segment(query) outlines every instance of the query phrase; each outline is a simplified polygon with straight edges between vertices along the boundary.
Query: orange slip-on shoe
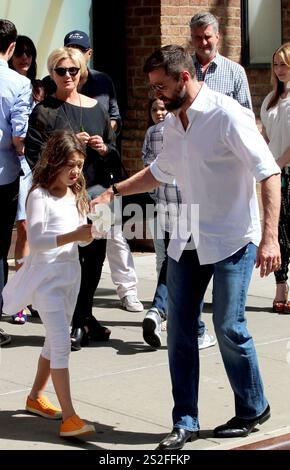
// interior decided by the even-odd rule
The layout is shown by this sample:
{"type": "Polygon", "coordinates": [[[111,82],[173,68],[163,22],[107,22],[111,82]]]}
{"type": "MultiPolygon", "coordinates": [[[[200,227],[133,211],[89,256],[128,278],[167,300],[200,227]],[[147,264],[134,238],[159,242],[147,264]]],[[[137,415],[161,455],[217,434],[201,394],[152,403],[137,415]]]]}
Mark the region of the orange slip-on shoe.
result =
{"type": "Polygon", "coordinates": [[[62,413],[60,409],[55,407],[49,400],[46,396],[41,396],[34,400],[33,400],[28,397],[27,396],[26,406],[26,410],[32,413],[49,419],[53,419],[57,420],[62,418],[62,413]]]}
{"type": "Polygon", "coordinates": [[[61,425],[60,428],[60,436],[64,437],[68,437],[75,436],[75,437],[83,435],[90,434],[95,432],[95,427],[92,425],[87,424],[86,422],[81,419],[78,415],[73,415],[65,420],[61,425]]]}

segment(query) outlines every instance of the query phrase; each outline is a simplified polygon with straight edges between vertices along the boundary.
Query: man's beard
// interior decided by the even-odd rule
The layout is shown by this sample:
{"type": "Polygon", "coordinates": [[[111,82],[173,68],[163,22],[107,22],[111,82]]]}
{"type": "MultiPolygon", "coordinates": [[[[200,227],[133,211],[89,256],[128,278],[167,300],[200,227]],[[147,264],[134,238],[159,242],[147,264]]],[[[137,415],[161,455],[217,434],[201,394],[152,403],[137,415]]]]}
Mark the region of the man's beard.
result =
{"type": "Polygon", "coordinates": [[[164,105],[167,111],[169,111],[169,112],[177,110],[182,107],[182,106],[185,102],[187,98],[187,94],[185,90],[182,90],[178,93],[176,93],[176,97],[174,98],[168,98],[163,96],[159,98],[164,102],[164,105]]]}

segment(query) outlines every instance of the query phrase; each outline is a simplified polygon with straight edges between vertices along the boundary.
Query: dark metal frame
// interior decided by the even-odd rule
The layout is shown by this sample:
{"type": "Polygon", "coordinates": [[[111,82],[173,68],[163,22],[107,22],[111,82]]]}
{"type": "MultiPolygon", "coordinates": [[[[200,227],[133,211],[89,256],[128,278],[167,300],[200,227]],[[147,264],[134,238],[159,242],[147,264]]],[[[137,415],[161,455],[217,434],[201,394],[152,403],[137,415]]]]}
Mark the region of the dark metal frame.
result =
{"type": "MultiPolygon", "coordinates": [[[[254,63],[250,62],[250,46],[249,23],[249,7],[248,9],[249,0],[241,0],[241,18],[242,40],[242,63],[244,67],[249,68],[271,68],[271,63],[254,63]]],[[[282,25],[282,0],[280,0],[281,14],[281,27],[282,25]]],[[[282,43],[282,36],[281,41],[282,43]]],[[[282,32],[282,26],[281,29],[282,32]]]]}

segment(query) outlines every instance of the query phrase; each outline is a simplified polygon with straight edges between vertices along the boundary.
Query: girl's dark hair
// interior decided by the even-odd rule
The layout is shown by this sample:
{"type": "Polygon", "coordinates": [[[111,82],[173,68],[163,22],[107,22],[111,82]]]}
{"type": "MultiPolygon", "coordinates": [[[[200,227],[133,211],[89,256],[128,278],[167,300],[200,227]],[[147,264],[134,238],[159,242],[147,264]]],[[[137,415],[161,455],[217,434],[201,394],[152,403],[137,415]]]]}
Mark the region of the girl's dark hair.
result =
{"type": "MultiPolygon", "coordinates": [[[[79,153],[84,159],[86,156],[85,149],[75,135],[75,134],[69,131],[55,131],[48,139],[42,150],[41,156],[34,169],[33,174],[33,181],[32,186],[28,194],[36,188],[39,187],[50,190],[49,189],[58,175],[66,164],[70,155],[75,152],[79,153]]],[[[86,213],[88,209],[88,199],[86,189],[86,184],[83,174],[82,172],[79,178],[70,188],[75,195],[77,207],[80,213],[86,213]]]]}
{"type": "MultiPolygon", "coordinates": [[[[28,37],[23,35],[19,35],[16,40],[16,46],[14,51],[14,55],[15,54],[21,53],[28,49],[31,54],[32,58],[32,62],[30,67],[27,73],[27,79],[28,77],[32,81],[36,79],[37,71],[37,62],[36,64],[37,52],[35,46],[32,40],[28,37]]],[[[10,68],[14,69],[13,68],[12,60],[13,56],[12,57],[8,63],[10,68]]]]}

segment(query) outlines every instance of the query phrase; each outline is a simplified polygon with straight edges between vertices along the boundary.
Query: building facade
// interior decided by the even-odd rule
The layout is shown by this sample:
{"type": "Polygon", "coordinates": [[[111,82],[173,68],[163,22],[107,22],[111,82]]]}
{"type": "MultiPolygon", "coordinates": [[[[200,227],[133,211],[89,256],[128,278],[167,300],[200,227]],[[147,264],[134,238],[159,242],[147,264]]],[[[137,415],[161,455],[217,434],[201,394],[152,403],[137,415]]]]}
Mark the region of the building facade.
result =
{"type": "Polygon", "coordinates": [[[124,122],[122,137],[122,156],[124,164],[131,174],[142,168],[141,148],[146,128],[148,95],[148,84],[142,70],[145,59],[155,48],[172,43],[189,46],[190,35],[189,22],[191,17],[199,11],[209,11],[219,18],[222,37],[219,48],[221,53],[245,66],[249,82],[255,114],[258,119],[261,102],[270,89],[270,57],[267,63],[245,64],[249,60],[244,53],[248,40],[251,40],[251,35],[256,29],[257,18],[269,7],[269,16],[264,19],[257,36],[253,35],[253,41],[259,40],[266,45],[266,40],[274,37],[272,53],[281,43],[290,40],[290,0],[249,0],[250,6],[246,0],[125,0],[115,2],[109,1],[96,7],[98,13],[93,15],[95,60],[96,67],[108,72],[115,82],[124,122]],[[247,10],[256,3],[256,17],[250,26],[245,24],[247,10]],[[280,23],[280,32],[272,31],[274,11],[280,23]],[[105,24],[103,28],[96,23],[99,16],[112,19],[105,24]],[[100,49],[99,45],[101,37],[106,44],[100,49]],[[245,39],[245,30],[249,36],[245,39]]]}
{"type": "Polygon", "coordinates": [[[9,19],[15,23],[19,33],[29,35],[38,49],[38,75],[40,79],[47,74],[46,61],[51,50],[62,45],[65,34],[74,29],[86,31],[90,35],[94,51],[93,66],[97,69],[108,73],[114,81],[123,121],[123,129],[121,138],[122,158],[127,170],[131,174],[142,168],[141,149],[146,129],[147,117],[148,93],[149,88],[147,78],[143,73],[143,63],[156,47],[174,43],[190,47],[190,33],[189,22],[192,16],[199,11],[210,11],[219,18],[222,36],[220,43],[220,52],[231,59],[241,63],[245,68],[248,76],[254,109],[258,121],[261,102],[270,89],[270,64],[273,51],[282,43],[290,40],[290,0],[73,0],[12,0],[0,0],[0,17],[9,19]]]}

